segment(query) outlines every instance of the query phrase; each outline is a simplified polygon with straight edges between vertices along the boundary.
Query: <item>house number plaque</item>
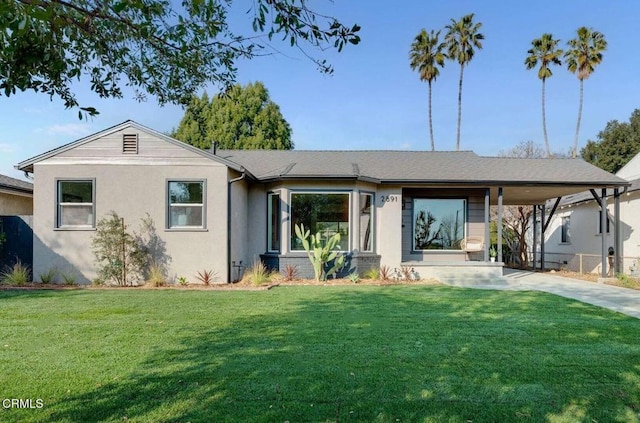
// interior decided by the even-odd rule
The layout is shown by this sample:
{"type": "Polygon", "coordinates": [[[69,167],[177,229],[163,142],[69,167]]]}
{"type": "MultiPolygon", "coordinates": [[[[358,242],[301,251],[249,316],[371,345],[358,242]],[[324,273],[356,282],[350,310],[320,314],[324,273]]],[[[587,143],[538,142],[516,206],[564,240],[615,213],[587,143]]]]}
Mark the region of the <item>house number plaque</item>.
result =
{"type": "Polygon", "coordinates": [[[399,196],[397,195],[381,195],[380,198],[380,200],[382,204],[383,205],[387,203],[399,202],[399,196]]]}

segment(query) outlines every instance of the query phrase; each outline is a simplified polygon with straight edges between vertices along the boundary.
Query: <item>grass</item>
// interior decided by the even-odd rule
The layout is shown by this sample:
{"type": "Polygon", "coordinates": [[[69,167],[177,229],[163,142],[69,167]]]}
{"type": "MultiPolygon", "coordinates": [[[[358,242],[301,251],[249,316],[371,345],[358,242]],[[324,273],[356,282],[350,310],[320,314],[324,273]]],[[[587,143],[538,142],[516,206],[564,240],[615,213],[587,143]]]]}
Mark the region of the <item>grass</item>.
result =
{"type": "Polygon", "coordinates": [[[278,421],[447,422],[636,422],[640,420],[640,320],[545,293],[469,290],[440,286],[287,286],[265,291],[88,290],[0,290],[0,397],[43,399],[43,409],[0,409],[0,421],[66,422],[87,421],[175,422],[224,421],[274,422],[278,421]]]}

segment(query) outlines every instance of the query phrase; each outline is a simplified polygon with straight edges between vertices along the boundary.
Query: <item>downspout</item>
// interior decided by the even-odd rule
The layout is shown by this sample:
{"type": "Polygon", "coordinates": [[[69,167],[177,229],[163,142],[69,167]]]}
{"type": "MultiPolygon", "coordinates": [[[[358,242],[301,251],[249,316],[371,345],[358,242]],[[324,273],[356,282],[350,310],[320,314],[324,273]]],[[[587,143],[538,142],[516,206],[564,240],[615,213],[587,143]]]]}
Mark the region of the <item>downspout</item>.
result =
{"type": "Polygon", "coordinates": [[[229,283],[233,282],[232,278],[231,247],[231,226],[232,208],[231,204],[232,200],[231,191],[231,185],[244,179],[247,174],[243,171],[240,177],[232,179],[228,181],[227,204],[227,263],[229,283]]]}

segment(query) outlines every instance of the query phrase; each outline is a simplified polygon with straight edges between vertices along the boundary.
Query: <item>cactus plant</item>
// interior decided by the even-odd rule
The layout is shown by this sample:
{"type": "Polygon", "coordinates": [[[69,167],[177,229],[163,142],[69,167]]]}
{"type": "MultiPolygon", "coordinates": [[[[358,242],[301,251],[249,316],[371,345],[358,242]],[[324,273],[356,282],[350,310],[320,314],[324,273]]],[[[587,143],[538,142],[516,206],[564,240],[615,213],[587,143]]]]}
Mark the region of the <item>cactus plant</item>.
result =
{"type": "Polygon", "coordinates": [[[340,248],[340,234],[337,233],[330,237],[323,246],[322,238],[319,231],[314,235],[310,235],[310,230],[305,228],[303,223],[299,227],[296,223],[295,228],[296,235],[301,242],[313,266],[316,281],[323,281],[343,267],[345,258],[343,254],[338,251],[340,248]],[[326,269],[331,262],[333,262],[332,266],[326,269]]]}

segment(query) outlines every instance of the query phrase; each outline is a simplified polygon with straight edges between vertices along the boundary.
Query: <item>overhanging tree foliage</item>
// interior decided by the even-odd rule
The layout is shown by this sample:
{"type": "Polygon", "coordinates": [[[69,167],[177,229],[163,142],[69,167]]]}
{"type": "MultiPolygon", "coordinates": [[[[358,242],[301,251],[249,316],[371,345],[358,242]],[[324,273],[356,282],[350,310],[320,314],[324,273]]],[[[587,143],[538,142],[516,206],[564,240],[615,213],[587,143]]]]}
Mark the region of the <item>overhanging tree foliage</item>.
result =
{"type": "Polygon", "coordinates": [[[598,133],[597,141],[589,140],[586,145],[581,151],[581,155],[584,160],[607,171],[614,173],[618,171],[634,157],[640,150],[640,109],[635,109],[631,115],[629,122],[619,122],[616,120],[609,121],[604,130],[598,133]]]}
{"type": "Polygon", "coordinates": [[[291,128],[280,112],[279,106],[270,99],[268,91],[260,81],[243,87],[235,84],[228,92],[209,99],[206,93],[200,98],[195,97],[187,108],[185,114],[178,127],[171,135],[175,138],[199,148],[206,149],[210,148],[212,141],[217,142],[219,148],[228,149],[292,149],[291,128]]]}
{"type": "Polygon", "coordinates": [[[92,91],[103,97],[123,97],[122,86],[135,87],[137,99],[142,100],[149,94],[155,96],[160,104],[188,104],[195,92],[207,82],[229,87],[236,80],[236,60],[269,53],[268,44],[273,37],[280,38],[297,47],[325,73],[331,73],[333,69],[326,61],[309,55],[307,48],[342,50],[346,44],[358,44],[359,25],[345,26],[335,18],[323,15],[309,8],[307,0],[254,0],[247,14],[252,21],[254,34],[238,34],[229,26],[228,16],[233,2],[226,0],[183,0],[179,6],[171,0],[2,0],[0,6],[0,95],[11,96],[20,91],[31,90],[62,99],[66,108],[80,107],[79,117],[99,113],[94,107],[80,106],[72,86],[75,80],[89,79],[92,91]]]}

